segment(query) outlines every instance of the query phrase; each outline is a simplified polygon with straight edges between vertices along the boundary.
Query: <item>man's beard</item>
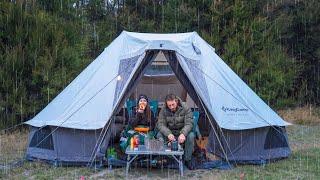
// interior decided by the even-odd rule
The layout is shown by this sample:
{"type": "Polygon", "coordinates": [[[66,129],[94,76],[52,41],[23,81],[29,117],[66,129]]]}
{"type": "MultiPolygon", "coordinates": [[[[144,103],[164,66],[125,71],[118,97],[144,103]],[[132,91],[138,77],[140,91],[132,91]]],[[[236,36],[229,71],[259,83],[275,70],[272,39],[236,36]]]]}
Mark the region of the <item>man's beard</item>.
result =
{"type": "Polygon", "coordinates": [[[173,109],[170,109],[171,112],[176,112],[177,108],[173,109]]]}

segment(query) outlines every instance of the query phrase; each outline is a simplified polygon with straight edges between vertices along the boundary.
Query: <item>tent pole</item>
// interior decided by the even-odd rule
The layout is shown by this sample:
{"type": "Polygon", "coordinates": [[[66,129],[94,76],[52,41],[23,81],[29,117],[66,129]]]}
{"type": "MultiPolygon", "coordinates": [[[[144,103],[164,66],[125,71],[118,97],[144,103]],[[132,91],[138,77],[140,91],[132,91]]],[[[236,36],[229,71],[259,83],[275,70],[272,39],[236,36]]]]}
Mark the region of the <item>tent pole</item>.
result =
{"type": "Polygon", "coordinates": [[[103,140],[105,137],[109,128],[112,123],[112,122],[114,119],[114,117],[112,117],[112,119],[111,117],[108,125],[107,126],[109,127],[105,128],[106,126],[103,128],[101,132],[97,141],[98,142],[100,143],[96,143],[96,144],[90,157],[92,157],[90,162],[89,167],[91,167],[95,158],[96,158],[96,154],[97,154],[96,152],[100,147],[103,141],[103,140]],[[101,139],[100,141],[100,139],[102,132],[103,134],[103,135],[101,139]]]}

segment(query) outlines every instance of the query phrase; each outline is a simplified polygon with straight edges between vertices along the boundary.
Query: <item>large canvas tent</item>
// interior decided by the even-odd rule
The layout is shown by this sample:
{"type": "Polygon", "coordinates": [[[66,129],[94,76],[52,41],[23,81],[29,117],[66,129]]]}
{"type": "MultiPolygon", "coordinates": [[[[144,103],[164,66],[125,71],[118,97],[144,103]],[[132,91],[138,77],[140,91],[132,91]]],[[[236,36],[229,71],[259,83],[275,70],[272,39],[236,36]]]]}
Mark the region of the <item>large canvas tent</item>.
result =
{"type": "Polygon", "coordinates": [[[254,162],[262,162],[286,157],[291,153],[285,128],[289,124],[280,117],[249,88],[247,84],[232,71],[215,52],[214,48],[204,41],[196,32],[172,34],[160,34],[138,33],[123,31],[107,48],[56,97],[39,113],[32,119],[26,122],[30,127],[29,140],[27,150],[27,159],[41,159],[56,163],[65,163],[78,164],[102,160],[114,128],[114,120],[128,98],[133,94],[134,89],[139,89],[153,98],[163,99],[165,94],[169,93],[168,88],[180,96],[185,96],[185,101],[193,103],[204,113],[210,127],[209,141],[207,149],[211,152],[229,161],[254,162]]]}

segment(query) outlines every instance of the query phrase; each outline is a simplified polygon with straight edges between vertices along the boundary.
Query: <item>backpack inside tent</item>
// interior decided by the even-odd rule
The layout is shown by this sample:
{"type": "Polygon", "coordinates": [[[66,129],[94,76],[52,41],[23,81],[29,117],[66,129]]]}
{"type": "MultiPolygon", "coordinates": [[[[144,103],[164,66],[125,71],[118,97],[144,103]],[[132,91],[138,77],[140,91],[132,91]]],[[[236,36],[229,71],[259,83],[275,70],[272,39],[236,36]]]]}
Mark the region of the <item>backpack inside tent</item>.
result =
{"type": "Polygon", "coordinates": [[[166,94],[173,93],[177,95],[191,108],[200,112],[198,123],[201,133],[208,135],[207,151],[229,161],[248,163],[259,163],[288,157],[291,152],[288,142],[285,126],[290,125],[279,116],[260,98],[249,87],[215,52],[215,49],[202,39],[196,32],[172,34],[160,34],[138,33],[123,31],[110,45],[40,112],[33,118],[25,123],[30,126],[29,140],[26,155],[29,160],[40,159],[56,164],[87,164],[91,162],[105,162],[105,153],[111,140],[127,122],[125,104],[128,99],[135,99],[141,93],[145,94],[151,99],[157,100],[159,107],[164,106],[164,99],[166,94]]]}

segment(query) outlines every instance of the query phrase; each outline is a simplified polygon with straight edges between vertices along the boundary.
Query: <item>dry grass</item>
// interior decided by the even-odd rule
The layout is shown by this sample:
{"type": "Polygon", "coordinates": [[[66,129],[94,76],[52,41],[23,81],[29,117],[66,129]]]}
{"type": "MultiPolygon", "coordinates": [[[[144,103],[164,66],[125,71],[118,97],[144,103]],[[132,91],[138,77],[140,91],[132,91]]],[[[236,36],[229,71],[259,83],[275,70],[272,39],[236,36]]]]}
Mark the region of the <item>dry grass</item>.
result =
{"type": "Polygon", "coordinates": [[[296,107],[298,108],[282,110],[278,111],[279,115],[285,120],[294,124],[298,124],[309,125],[320,124],[320,107],[316,107],[309,105],[311,106],[296,107]]]}
{"type": "Polygon", "coordinates": [[[25,153],[27,143],[28,139],[28,131],[24,129],[20,130],[17,130],[13,132],[0,134],[0,162],[2,163],[6,163],[15,160],[23,158],[25,153]]]}

